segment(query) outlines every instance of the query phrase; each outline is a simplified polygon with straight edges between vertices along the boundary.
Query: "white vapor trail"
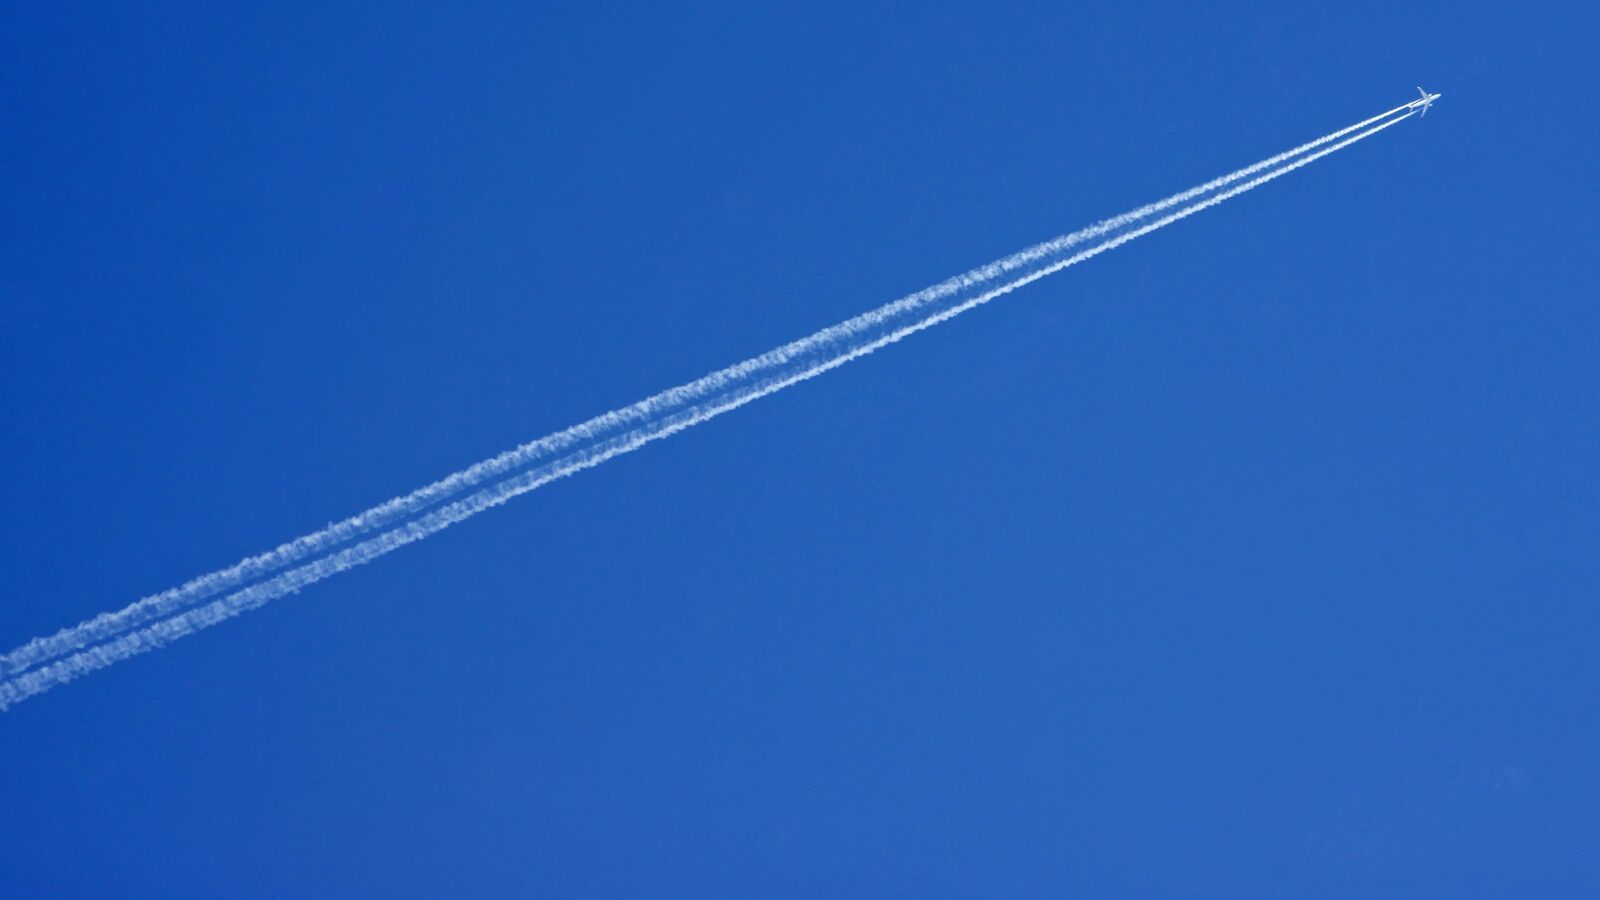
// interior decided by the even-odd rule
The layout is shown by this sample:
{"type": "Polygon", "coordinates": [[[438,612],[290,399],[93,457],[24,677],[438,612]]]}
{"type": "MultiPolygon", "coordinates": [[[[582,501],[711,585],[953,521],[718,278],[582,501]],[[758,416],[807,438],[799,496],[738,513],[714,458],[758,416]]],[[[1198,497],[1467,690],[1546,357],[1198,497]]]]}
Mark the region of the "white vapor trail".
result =
{"type": "Polygon", "coordinates": [[[920,312],[941,301],[981,287],[1034,263],[1266,170],[1403,111],[1401,106],[1159,201],[1034,246],[732,366],[520,446],[351,517],[224,568],[26,644],[0,656],[0,678],[9,677],[166,616],[302,560],[320,556],[349,541],[412,516],[463,491],[582,444],[618,433],[630,426],[713,397],[742,381],[781,371],[836,346],[920,312]]]}
{"type": "MultiPolygon", "coordinates": [[[[604,421],[603,431],[595,431],[600,439],[559,456],[549,459],[540,465],[494,483],[409,521],[335,552],[327,553],[280,574],[136,630],[123,625],[121,636],[0,682],[0,710],[25,699],[127,658],[156,648],[308,586],[329,576],[363,564],[542,486],[701,423],[752,401],[840,366],[1050,275],[1131,241],[1257,187],[1402,121],[1414,113],[1410,112],[1369,127],[1362,128],[1405,109],[1401,107],[1335,133],[1339,136],[1357,133],[1309,155],[1299,156],[1304,150],[1299,148],[1271,159],[1280,161],[1300,156],[1274,169],[1268,161],[1240,171],[1252,173],[1270,170],[1241,184],[1184,207],[1137,228],[1131,229],[1075,254],[1049,263],[954,304],[927,311],[932,300],[923,301],[909,309],[921,308],[926,314],[916,320],[886,328],[904,315],[901,310],[885,311],[964,279],[1003,265],[1032,251],[1025,251],[933,288],[828,329],[740,365],[617,411],[594,419],[583,425],[531,443],[454,475],[412,494],[317,533],[334,534],[334,530],[359,521],[365,523],[380,510],[392,521],[403,513],[386,511],[394,504],[404,504],[428,491],[436,491],[429,501],[418,501],[418,509],[451,493],[460,493],[466,487],[490,479],[500,461],[527,448],[539,448],[529,460],[536,461],[583,443],[583,437],[565,437],[581,429],[604,421]],[[778,359],[776,354],[812,341],[810,348],[833,346],[833,352],[825,355],[797,352],[782,361],[756,365],[759,360],[778,359]],[[875,326],[886,330],[867,341],[841,344],[847,337],[872,332],[875,326]],[[731,374],[717,386],[710,385],[708,380],[740,368],[750,366],[737,381],[731,374]],[[661,399],[674,391],[686,391],[682,399],[669,402],[661,399]],[[818,340],[820,336],[848,326],[850,330],[837,332],[841,337],[818,340]],[[786,369],[783,364],[797,359],[808,360],[801,367],[786,369]],[[858,325],[851,325],[874,316],[878,319],[858,325]],[[628,430],[618,430],[630,422],[636,426],[628,430]],[[772,373],[756,379],[751,374],[772,373]]],[[[1169,208],[1184,201],[1168,199],[1105,222],[1123,221],[1124,226],[1154,213],[1143,211],[1169,208]]],[[[358,530],[338,533],[346,536],[374,530],[379,526],[348,526],[358,530]]],[[[287,560],[265,568],[252,568],[251,573],[261,573],[286,566],[287,560]]],[[[233,585],[250,576],[214,574],[205,578],[234,578],[233,585]]],[[[1207,184],[1226,184],[1247,176],[1236,174],[1207,184]]],[[[1077,235],[1090,234],[1098,225],[1056,240],[1067,241],[1077,235]]],[[[1071,246],[1089,238],[1077,237],[1061,246],[1071,246]]],[[[1174,196],[1192,199],[1199,193],[1185,192],[1174,196]]],[[[943,296],[958,294],[962,288],[956,286],[943,296]]],[[[994,281],[996,274],[982,276],[981,281],[994,281]]],[[[306,550],[292,559],[302,559],[312,550],[306,550]]],[[[1322,139],[1310,146],[1320,146],[1332,139],[1322,139]]],[[[1049,257],[1049,252],[1034,257],[1035,261],[1049,257]]],[[[83,628],[99,620],[91,620],[78,628],[83,628]]],[[[254,560],[266,560],[270,553],[254,560]]],[[[1012,265],[1013,271],[1025,263],[1012,265]]]]}

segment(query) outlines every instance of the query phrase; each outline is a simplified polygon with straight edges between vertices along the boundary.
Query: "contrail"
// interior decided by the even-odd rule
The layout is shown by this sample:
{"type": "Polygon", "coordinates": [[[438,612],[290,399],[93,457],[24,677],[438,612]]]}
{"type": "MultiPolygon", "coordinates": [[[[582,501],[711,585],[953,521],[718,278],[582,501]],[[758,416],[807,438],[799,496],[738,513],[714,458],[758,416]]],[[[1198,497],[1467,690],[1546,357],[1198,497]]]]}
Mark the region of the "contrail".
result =
{"type": "MultiPolygon", "coordinates": [[[[645,420],[637,427],[494,484],[383,533],[242,590],[0,683],[0,710],[76,678],[191,634],[424,538],[522,494],[708,420],[764,396],[829,371],[1024,286],[1246,192],[1404,120],[1414,113],[1408,112],[1320,150],[1115,237],[889,331],[869,341],[838,349],[834,354],[792,372],[737,384],[722,394],[674,413],[645,420]]],[[[1366,121],[1378,121],[1399,110],[1366,121]]]]}
{"type": "Polygon", "coordinates": [[[355,538],[410,517],[454,495],[588,441],[598,440],[625,427],[713,397],[735,383],[776,371],[966,291],[976,289],[1024,267],[1271,168],[1405,110],[1403,105],[1164,199],[1033,246],[753,358],[518,447],[346,519],[239,562],[46,637],[36,639],[0,657],[0,678],[11,676],[171,614],[304,559],[318,557],[355,538]]]}

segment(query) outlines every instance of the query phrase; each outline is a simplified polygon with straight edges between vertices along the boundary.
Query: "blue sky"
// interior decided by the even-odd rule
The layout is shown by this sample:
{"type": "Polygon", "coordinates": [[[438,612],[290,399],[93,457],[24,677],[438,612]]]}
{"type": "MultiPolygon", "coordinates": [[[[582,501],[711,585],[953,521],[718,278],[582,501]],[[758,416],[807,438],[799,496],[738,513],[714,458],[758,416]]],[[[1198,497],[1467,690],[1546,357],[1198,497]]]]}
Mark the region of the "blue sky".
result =
{"type": "Polygon", "coordinates": [[[0,39],[0,409],[4,412],[0,642],[6,648],[259,551],[513,445],[702,374],[1024,246],[1215,176],[1407,100],[1418,82],[1445,95],[1434,111],[1233,201],[817,380],[545,490],[353,573],[0,715],[0,882],[7,896],[1572,896],[1600,891],[1596,705],[1600,508],[1594,184],[1594,13],[1576,3],[1523,14],[1461,4],[1200,10],[1175,6],[614,9],[280,4],[199,10],[41,7],[11,12],[0,39]]]}

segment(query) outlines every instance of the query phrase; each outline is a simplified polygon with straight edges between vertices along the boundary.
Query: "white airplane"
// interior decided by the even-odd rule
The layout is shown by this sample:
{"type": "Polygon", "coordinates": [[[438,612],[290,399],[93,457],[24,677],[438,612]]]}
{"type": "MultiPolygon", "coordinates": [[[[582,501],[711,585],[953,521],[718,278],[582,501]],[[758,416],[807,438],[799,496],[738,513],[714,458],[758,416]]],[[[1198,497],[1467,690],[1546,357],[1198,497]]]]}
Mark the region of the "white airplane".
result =
{"type": "Polygon", "coordinates": [[[1438,93],[1430,94],[1419,86],[1418,89],[1421,99],[1412,102],[1406,107],[1409,109],[1421,109],[1421,117],[1425,117],[1426,111],[1430,107],[1432,102],[1440,98],[1441,94],[1438,93]]]}

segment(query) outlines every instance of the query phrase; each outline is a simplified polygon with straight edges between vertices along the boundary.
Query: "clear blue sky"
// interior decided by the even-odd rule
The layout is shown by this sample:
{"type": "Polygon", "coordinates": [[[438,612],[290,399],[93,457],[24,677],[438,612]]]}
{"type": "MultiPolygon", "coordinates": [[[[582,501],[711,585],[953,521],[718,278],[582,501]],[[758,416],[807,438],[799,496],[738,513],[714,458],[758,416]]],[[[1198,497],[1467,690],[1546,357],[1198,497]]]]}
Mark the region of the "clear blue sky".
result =
{"type": "Polygon", "coordinates": [[[1416,83],[1445,94],[1434,111],[1273,184],[844,369],[516,502],[383,561],[0,715],[0,893],[7,897],[576,896],[1576,896],[1600,893],[1600,655],[1600,446],[1593,8],[1576,2],[1518,14],[1454,3],[1196,10],[1188,4],[988,9],[703,6],[681,12],[321,4],[12,8],[0,37],[0,509],[0,646],[9,647],[298,535],[500,450],[757,352],[1033,242],[1156,198],[1408,100],[1416,83]]]}

